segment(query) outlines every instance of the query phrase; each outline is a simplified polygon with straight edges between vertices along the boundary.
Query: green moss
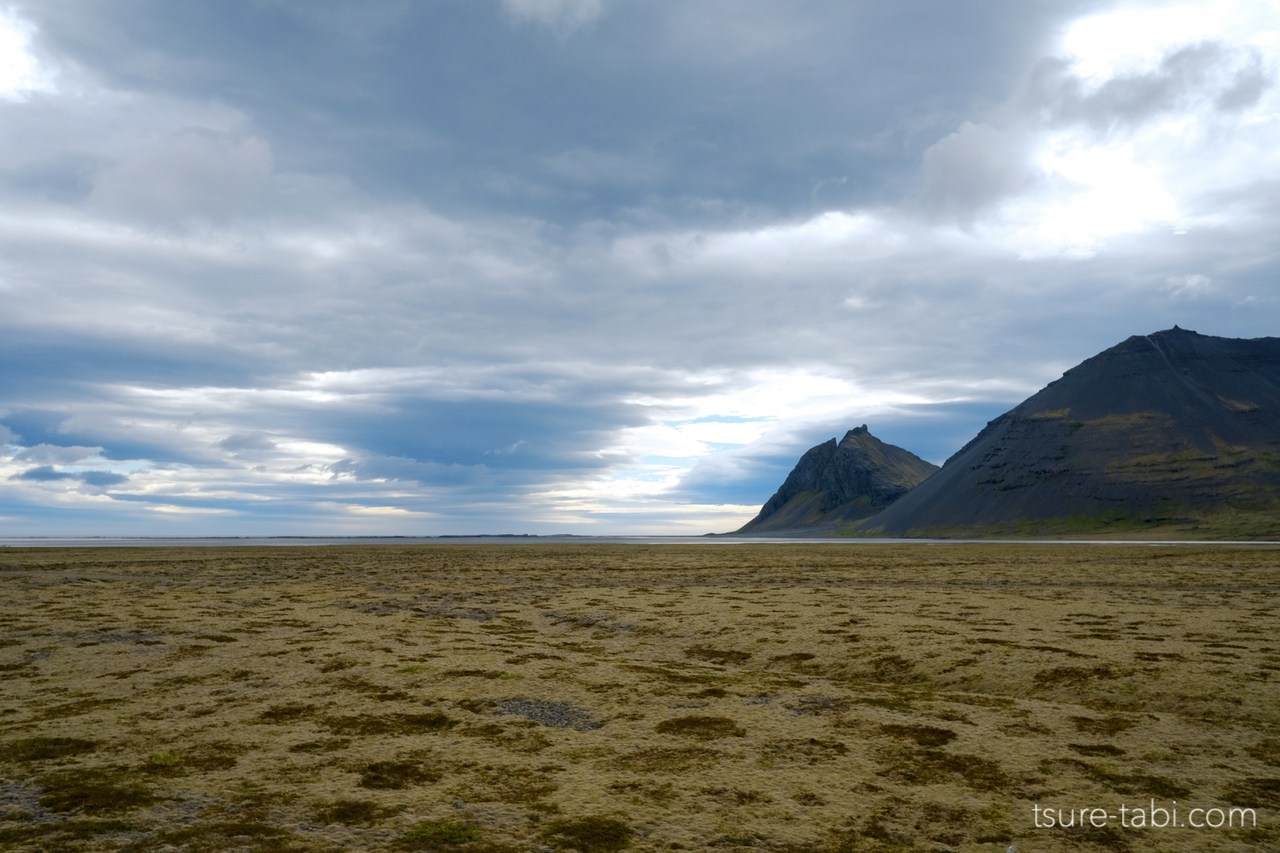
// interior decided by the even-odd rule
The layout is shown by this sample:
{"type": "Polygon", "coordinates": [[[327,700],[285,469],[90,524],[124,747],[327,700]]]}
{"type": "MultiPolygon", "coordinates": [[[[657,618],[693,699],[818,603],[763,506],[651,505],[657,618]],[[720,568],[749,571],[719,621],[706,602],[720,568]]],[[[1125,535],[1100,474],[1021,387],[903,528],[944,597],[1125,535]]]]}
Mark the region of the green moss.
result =
{"type": "Polygon", "coordinates": [[[731,650],[720,650],[708,647],[696,645],[685,650],[686,657],[718,664],[743,664],[751,658],[751,653],[731,650]]]}
{"type": "Polygon", "coordinates": [[[701,794],[714,798],[724,803],[739,806],[755,805],[771,803],[773,800],[771,796],[757,790],[745,790],[733,788],[727,788],[716,786],[708,786],[700,789],[701,794]]]}
{"type": "Polygon", "coordinates": [[[1224,793],[1224,800],[1232,805],[1250,808],[1280,809],[1280,778],[1263,778],[1253,777],[1239,779],[1228,785],[1224,793]]]}
{"type": "Polygon", "coordinates": [[[919,749],[900,748],[885,751],[880,755],[885,767],[880,775],[890,777],[910,785],[926,785],[961,780],[966,786],[979,791],[995,791],[1007,789],[1012,782],[996,762],[975,755],[955,754],[935,749],[919,749]]]}
{"type": "Polygon", "coordinates": [[[412,850],[429,850],[441,847],[447,847],[479,841],[481,837],[480,830],[473,824],[461,821],[437,821],[427,820],[417,824],[413,829],[396,839],[396,846],[412,850]]]}
{"type": "Polygon", "coordinates": [[[628,847],[632,837],[632,829],[625,823],[611,817],[591,816],[572,820],[558,820],[547,826],[543,833],[543,839],[550,845],[559,849],[571,849],[587,853],[613,853],[628,847]]]}
{"type": "Polygon", "coordinates": [[[348,677],[338,679],[336,683],[339,687],[369,696],[380,701],[397,701],[410,699],[410,695],[404,691],[377,684],[361,678],[348,677]]]}
{"type": "Polygon", "coordinates": [[[320,672],[324,673],[328,673],[340,671],[356,666],[357,662],[342,658],[335,658],[323,664],[320,668],[320,672]]]}
{"type": "Polygon", "coordinates": [[[169,751],[163,751],[151,754],[140,768],[143,772],[153,775],[180,775],[184,770],[182,756],[175,752],[169,751]]]}
{"type": "Polygon", "coordinates": [[[278,724],[292,723],[306,718],[312,715],[314,709],[312,705],[293,703],[272,706],[258,714],[257,720],[265,723],[278,724]]]}
{"type": "Polygon", "coordinates": [[[900,684],[914,681],[918,679],[914,673],[915,663],[898,655],[885,655],[871,659],[869,669],[864,675],[870,680],[883,683],[895,683],[900,684]]]}
{"type": "Polygon", "coordinates": [[[1131,794],[1138,793],[1148,794],[1167,799],[1185,798],[1191,795],[1191,789],[1185,785],[1169,778],[1137,772],[1133,773],[1126,773],[1106,766],[1081,762],[1087,775],[1097,781],[1102,782],[1119,793],[1131,794]]]}
{"type": "Polygon", "coordinates": [[[1033,681],[1039,686],[1053,686],[1062,685],[1078,687],[1101,680],[1119,678],[1123,674],[1107,664],[1091,667],[1064,666],[1040,671],[1035,674],[1033,681]]]}
{"type": "Polygon", "coordinates": [[[227,742],[215,742],[194,746],[181,754],[182,766],[190,770],[203,771],[219,771],[233,769],[238,761],[238,756],[250,750],[250,745],[227,742]]]}
{"type": "Polygon", "coordinates": [[[346,749],[351,743],[350,738],[329,738],[321,740],[311,741],[296,744],[289,747],[288,751],[292,753],[311,754],[319,754],[346,749]]]}
{"type": "Polygon", "coordinates": [[[401,811],[403,807],[384,808],[376,802],[368,800],[338,799],[333,801],[319,804],[312,809],[312,817],[316,822],[326,824],[361,825],[370,825],[401,811]]]}
{"type": "Polygon", "coordinates": [[[710,684],[723,679],[708,673],[685,673],[666,667],[632,664],[627,664],[620,667],[625,670],[659,677],[666,681],[678,684],[697,684],[701,685],[710,684]]]}
{"type": "Polygon", "coordinates": [[[476,770],[472,781],[459,792],[467,799],[523,805],[532,805],[557,790],[559,785],[548,775],[560,768],[553,766],[546,766],[536,769],[515,766],[487,765],[476,770]]]}
{"type": "Polygon", "coordinates": [[[255,853],[300,853],[311,848],[303,844],[302,840],[287,830],[256,820],[238,820],[202,823],[176,830],[158,833],[156,837],[157,846],[179,847],[195,853],[205,853],[209,851],[251,851],[255,853]]]}
{"type": "Polygon", "coordinates": [[[813,738],[802,738],[776,741],[765,747],[760,759],[763,766],[772,766],[774,762],[805,763],[812,765],[833,761],[847,754],[849,750],[842,742],[813,738]]]}
{"type": "Polygon", "coordinates": [[[201,639],[219,643],[233,643],[238,642],[238,638],[225,634],[198,634],[195,639],[201,639]]]}
{"type": "Polygon", "coordinates": [[[782,655],[774,656],[770,658],[770,663],[781,663],[795,665],[802,664],[812,660],[816,657],[814,654],[805,652],[798,652],[782,655]]]}
{"type": "Polygon", "coordinates": [[[83,845],[69,845],[68,842],[91,840],[104,835],[112,835],[132,831],[136,828],[134,824],[125,821],[84,819],[59,821],[0,828],[0,847],[16,847],[31,842],[39,842],[38,848],[42,853],[70,849],[83,849],[83,845]]]}
{"type": "Polygon", "coordinates": [[[466,678],[481,678],[491,680],[501,679],[509,675],[501,671],[477,669],[453,669],[440,673],[443,677],[466,678]]]}
{"type": "Polygon", "coordinates": [[[1190,796],[1192,791],[1187,785],[1169,778],[1140,772],[1126,772],[1105,764],[1091,763],[1075,759],[1046,759],[1039,764],[1042,771],[1055,774],[1065,769],[1074,770],[1118,793],[1125,794],[1144,794],[1167,799],[1182,799],[1190,796]]]}
{"type": "Polygon", "coordinates": [[[686,747],[684,748],[652,748],[636,751],[616,758],[612,763],[620,769],[638,773],[684,773],[696,767],[702,767],[713,763],[719,759],[719,753],[713,750],[701,747],[686,747]]]}
{"type": "Polygon", "coordinates": [[[664,734],[670,734],[702,740],[712,740],[730,737],[743,737],[747,732],[732,719],[721,717],[693,715],[663,720],[655,726],[655,731],[664,734]]]}
{"type": "Polygon", "coordinates": [[[1093,718],[1078,716],[1073,716],[1069,718],[1078,731],[1089,734],[1112,736],[1134,727],[1138,723],[1129,718],[1114,715],[1103,718],[1093,718]]]}
{"type": "Polygon", "coordinates": [[[38,778],[37,782],[44,791],[39,801],[44,808],[59,812],[82,811],[88,813],[115,813],[150,805],[158,799],[148,787],[130,779],[127,774],[111,768],[77,768],[47,774],[38,778]]]}
{"type": "Polygon", "coordinates": [[[412,786],[437,782],[443,776],[443,772],[438,768],[428,765],[422,761],[390,761],[376,762],[366,765],[360,769],[360,786],[371,789],[395,790],[404,789],[412,786]]]}
{"type": "Polygon", "coordinates": [[[1265,764],[1272,766],[1280,766],[1280,738],[1268,738],[1246,748],[1246,753],[1265,764]]]}
{"type": "Polygon", "coordinates": [[[618,794],[629,795],[633,803],[646,803],[650,802],[664,805],[676,800],[679,796],[671,782],[657,784],[652,782],[631,780],[610,783],[609,790],[618,794]]]}
{"type": "Polygon", "coordinates": [[[691,698],[723,698],[729,695],[727,691],[721,688],[713,687],[689,694],[691,698]]]}
{"type": "Polygon", "coordinates": [[[333,733],[339,735],[402,735],[446,731],[458,723],[441,712],[430,712],[423,714],[398,714],[382,716],[366,715],[327,718],[322,723],[333,733]]]}
{"type": "Polygon", "coordinates": [[[0,744],[0,760],[7,761],[29,762],[68,757],[93,752],[97,747],[97,742],[85,739],[54,737],[34,737],[0,744]]]}
{"type": "Polygon", "coordinates": [[[941,747],[955,739],[956,733],[949,729],[920,725],[885,724],[880,727],[881,732],[895,738],[914,741],[918,745],[926,747],[941,747]]]}
{"type": "Polygon", "coordinates": [[[82,715],[101,708],[117,704],[124,700],[113,698],[87,698],[50,707],[38,715],[37,719],[45,720],[58,719],[82,715]]]}
{"type": "Polygon", "coordinates": [[[1126,750],[1109,744],[1068,744],[1069,748],[1081,755],[1093,757],[1116,757],[1126,755],[1126,750]]]}

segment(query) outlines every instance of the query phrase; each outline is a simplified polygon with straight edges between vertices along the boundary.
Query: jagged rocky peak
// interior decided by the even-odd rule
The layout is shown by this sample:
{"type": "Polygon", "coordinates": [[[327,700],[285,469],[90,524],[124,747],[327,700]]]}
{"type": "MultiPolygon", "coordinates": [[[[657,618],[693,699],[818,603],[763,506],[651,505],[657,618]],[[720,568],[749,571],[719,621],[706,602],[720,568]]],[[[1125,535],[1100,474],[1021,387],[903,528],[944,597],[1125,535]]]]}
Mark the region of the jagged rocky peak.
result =
{"type": "Polygon", "coordinates": [[[873,515],[896,500],[935,471],[936,466],[901,448],[882,442],[864,424],[848,431],[839,443],[833,438],[806,451],[779,490],[763,506],[758,516],[742,528],[738,533],[762,533],[833,529],[873,515]]]}

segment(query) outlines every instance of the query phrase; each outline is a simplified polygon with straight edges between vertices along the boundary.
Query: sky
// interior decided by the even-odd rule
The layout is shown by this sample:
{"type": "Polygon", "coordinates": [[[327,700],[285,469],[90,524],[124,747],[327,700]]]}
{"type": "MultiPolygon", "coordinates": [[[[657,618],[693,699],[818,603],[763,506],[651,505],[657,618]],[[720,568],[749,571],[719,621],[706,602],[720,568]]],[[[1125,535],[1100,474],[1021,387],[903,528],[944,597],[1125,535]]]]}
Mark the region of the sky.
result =
{"type": "Polygon", "coordinates": [[[754,516],[806,448],[860,426],[939,465],[991,420],[1083,360],[1129,337],[1175,326],[1227,337],[1272,337],[1280,327],[1280,6],[1269,0],[1116,3],[1097,0],[343,0],[117,0],[0,3],[0,536],[405,535],[508,533],[608,535],[695,534],[733,530],[754,516]]]}

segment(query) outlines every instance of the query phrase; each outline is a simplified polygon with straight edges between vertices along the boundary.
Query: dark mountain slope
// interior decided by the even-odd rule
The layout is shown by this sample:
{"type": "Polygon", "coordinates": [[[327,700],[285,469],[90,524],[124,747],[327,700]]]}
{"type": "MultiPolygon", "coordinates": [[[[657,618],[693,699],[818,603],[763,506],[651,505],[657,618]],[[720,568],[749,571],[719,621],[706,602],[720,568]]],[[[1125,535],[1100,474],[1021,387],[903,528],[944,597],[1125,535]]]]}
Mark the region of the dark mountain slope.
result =
{"type": "Polygon", "coordinates": [[[765,533],[832,528],[871,516],[890,504],[939,468],[898,447],[884,443],[870,434],[864,425],[848,432],[838,445],[834,438],[807,451],[775,495],[766,502],[758,515],[737,533],[765,533]]]}
{"type": "Polygon", "coordinates": [[[1204,336],[1176,328],[1147,336],[1135,336],[1066,372],[1063,377],[994,421],[946,463],[940,472],[876,517],[858,526],[863,534],[906,534],[1075,533],[1156,530],[1191,535],[1271,536],[1280,534],[1280,337],[1245,340],[1204,336]]]}

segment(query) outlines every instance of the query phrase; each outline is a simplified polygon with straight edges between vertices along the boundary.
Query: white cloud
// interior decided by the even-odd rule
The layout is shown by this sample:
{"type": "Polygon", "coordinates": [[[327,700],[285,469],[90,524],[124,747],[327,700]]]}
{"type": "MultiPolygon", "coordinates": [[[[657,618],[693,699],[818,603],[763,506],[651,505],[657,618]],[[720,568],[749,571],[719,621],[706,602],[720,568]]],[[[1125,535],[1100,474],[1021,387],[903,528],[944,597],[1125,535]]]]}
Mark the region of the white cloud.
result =
{"type": "Polygon", "coordinates": [[[190,516],[226,515],[231,514],[229,510],[215,508],[184,506],[168,504],[149,504],[144,508],[148,511],[169,515],[190,516]]]}
{"type": "Polygon", "coordinates": [[[0,99],[15,100],[24,100],[33,93],[54,91],[53,70],[40,63],[31,51],[31,37],[34,31],[32,26],[12,13],[0,9],[0,99]]]}
{"type": "Polygon", "coordinates": [[[253,432],[232,434],[218,442],[217,446],[233,452],[250,451],[267,451],[274,450],[278,445],[266,435],[258,431],[253,432]]]}
{"type": "Polygon", "coordinates": [[[136,152],[98,175],[89,203],[110,213],[156,225],[188,224],[192,221],[223,221],[252,199],[271,173],[272,153],[269,144],[257,137],[242,138],[201,128],[186,128],[136,152]]]}
{"type": "Polygon", "coordinates": [[[923,184],[919,201],[926,211],[967,222],[990,205],[1030,187],[1035,179],[1029,160],[1025,141],[1020,134],[1001,131],[988,125],[965,121],[957,130],[926,150],[923,157],[923,184]]]}
{"type": "Polygon", "coordinates": [[[1208,295],[1216,289],[1216,284],[1211,277],[1195,273],[1167,277],[1166,282],[1170,295],[1175,298],[1192,299],[1208,295]]]}
{"type": "Polygon", "coordinates": [[[1061,41],[1062,56],[1042,59],[1008,100],[979,121],[967,121],[924,153],[919,204],[976,230],[977,238],[1025,258],[1050,256],[1091,257],[1116,237],[1221,222],[1224,212],[1215,201],[1224,191],[1250,191],[1263,181],[1280,179],[1280,98],[1274,84],[1280,64],[1280,8],[1271,3],[1230,0],[1218,4],[1128,5],[1074,22],[1061,41]]]}
{"type": "Polygon", "coordinates": [[[14,455],[13,460],[21,462],[34,463],[38,465],[72,465],[100,455],[105,448],[99,447],[62,446],[46,444],[39,444],[32,447],[26,448],[14,455]]]}
{"type": "Polygon", "coordinates": [[[1122,3],[1116,8],[1075,20],[1063,35],[1062,45],[1072,60],[1074,73],[1098,86],[1119,75],[1148,73],[1158,67],[1167,55],[1183,46],[1216,40],[1273,51],[1277,46],[1276,35],[1280,28],[1280,7],[1271,0],[1214,0],[1200,3],[1122,3]]]}
{"type": "Polygon", "coordinates": [[[1042,150],[1039,162],[1047,185],[1041,192],[1010,202],[1004,213],[1007,232],[1023,257],[1060,252],[1089,255],[1107,238],[1143,230],[1154,225],[1174,223],[1179,217],[1177,202],[1162,181],[1158,167],[1142,164],[1135,158],[1134,145],[1102,146],[1085,142],[1063,150],[1042,150]]]}
{"type": "Polygon", "coordinates": [[[569,34],[593,23],[603,14],[603,0],[502,0],[503,9],[516,20],[535,22],[546,26],[562,34],[569,34]]]}

